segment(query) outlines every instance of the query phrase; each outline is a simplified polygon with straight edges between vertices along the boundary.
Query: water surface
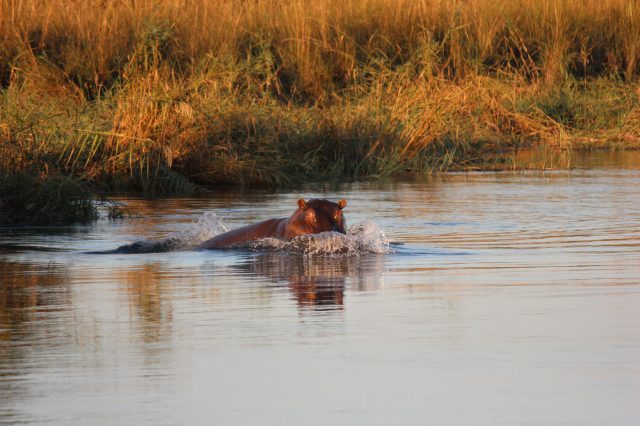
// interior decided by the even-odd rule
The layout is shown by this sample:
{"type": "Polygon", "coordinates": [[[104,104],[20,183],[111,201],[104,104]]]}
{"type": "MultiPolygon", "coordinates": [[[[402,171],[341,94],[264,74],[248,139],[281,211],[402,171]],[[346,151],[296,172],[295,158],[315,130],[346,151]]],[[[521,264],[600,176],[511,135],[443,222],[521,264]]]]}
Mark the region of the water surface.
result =
{"type": "Polygon", "coordinates": [[[514,173],[447,174],[417,181],[365,182],[337,185],[312,185],[296,192],[229,191],[198,198],[157,200],[123,199],[140,216],[118,221],[101,220],[95,225],[53,228],[17,228],[0,230],[0,424],[367,424],[401,424],[494,425],[501,424],[636,425],[639,419],[640,377],[640,169],[624,168],[514,173]],[[347,224],[374,223],[391,242],[387,254],[362,251],[331,255],[309,255],[270,250],[176,251],[163,253],[99,255],[86,252],[111,249],[136,240],[175,237],[187,240],[217,232],[212,211],[230,227],[292,213],[299,197],[347,198],[347,224]]]}

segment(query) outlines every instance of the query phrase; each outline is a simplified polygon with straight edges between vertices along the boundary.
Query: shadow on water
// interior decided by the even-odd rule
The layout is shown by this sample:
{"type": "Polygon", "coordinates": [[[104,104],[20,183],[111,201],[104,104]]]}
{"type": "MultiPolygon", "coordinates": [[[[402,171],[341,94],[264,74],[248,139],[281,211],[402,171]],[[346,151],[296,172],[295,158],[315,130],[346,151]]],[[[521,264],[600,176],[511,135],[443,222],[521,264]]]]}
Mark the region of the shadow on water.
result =
{"type": "Polygon", "coordinates": [[[19,253],[24,252],[28,253],[33,252],[64,252],[69,250],[62,248],[41,246],[37,245],[29,245],[9,243],[0,243],[0,253],[19,253]]]}

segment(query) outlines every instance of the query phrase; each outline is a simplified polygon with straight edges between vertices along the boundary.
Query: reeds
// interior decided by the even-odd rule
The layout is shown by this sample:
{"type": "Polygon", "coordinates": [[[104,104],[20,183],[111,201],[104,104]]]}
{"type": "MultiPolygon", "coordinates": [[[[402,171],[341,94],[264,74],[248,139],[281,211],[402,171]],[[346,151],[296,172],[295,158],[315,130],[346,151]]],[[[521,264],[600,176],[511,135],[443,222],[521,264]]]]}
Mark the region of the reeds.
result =
{"type": "Polygon", "coordinates": [[[24,172],[37,176],[72,176],[101,190],[136,189],[151,193],[187,193],[198,183],[293,184],[301,179],[349,175],[388,175],[455,168],[510,167],[508,152],[538,142],[563,147],[619,142],[625,146],[640,146],[639,104],[640,46],[640,3],[635,0],[518,0],[514,1],[372,0],[349,1],[327,0],[185,1],[91,0],[0,0],[0,166],[6,176],[24,172]]]}
{"type": "Polygon", "coordinates": [[[333,87],[335,83],[357,82],[366,64],[400,65],[419,55],[437,75],[457,76],[514,69],[520,73],[542,75],[549,81],[570,74],[579,77],[617,75],[628,80],[638,75],[640,56],[640,6],[636,0],[517,0],[513,1],[365,0],[345,2],[337,0],[262,0],[241,2],[229,0],[160,1],[142,0],[89,0],[81,2],[62,0],[1,0],[0,5],[0,35],[2,42],[2,70],[5,84],[13,66],[40,60],[55,66],[79,88],[94,96],[118,80],[127,69],[132,57],[144,61],[151,59],[144,51],[156,47],[160,59],[182,73],[189,73],[207,56],[229,56],[240,62],[268,50],[280,78],[274,89],[312,95],[333,87]]]}
{"type": "Polygon", "coordinates": [[[74,222],[86,222],[94,220],[98,217],[97,204],[91,200],[89,190],[79,181],[71,177],[57,176],[47,176],[46,179],[26,173],[15,175],[0,175],[0,187],[3,191],[0,197],[0,225],[12,225],[28,223],[51,224],[74,222]]]}

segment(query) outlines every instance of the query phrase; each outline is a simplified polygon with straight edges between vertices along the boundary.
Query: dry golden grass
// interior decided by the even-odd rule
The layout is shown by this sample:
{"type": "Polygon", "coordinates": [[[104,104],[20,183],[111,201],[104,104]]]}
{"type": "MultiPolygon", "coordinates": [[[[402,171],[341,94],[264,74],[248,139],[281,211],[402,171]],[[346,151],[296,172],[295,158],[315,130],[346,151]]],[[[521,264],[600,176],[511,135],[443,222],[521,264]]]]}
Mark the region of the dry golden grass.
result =
{"type": "Polygon", "coordinates": [[[417,56],[430,64],[421,64],[432,73],[449,76],[515,69],[521,73],[542,74],[547,81],[554,81],[567,73],[582,76],[617,74],[628,80],[638,75],[640,56],[640,4],[635,0],[514,0],[445,1],[441,0],[365,0],[344,2],[339,0],[264,0],[260,1],[206,0],[181,1],[55,0],[1,0],[0,5],[0,30],[2,71],[5,81],[13,66],[46,60],[83,89],[94,91],[120,77],[133,54],[138,53],[145,38],[157,44],[162,57],[182,73],[188,73],[207,56],[230,57],[241,60],[261,49],[269,49],[280,76],[296,83],[296,89],[317,95],[333,81],[352,82],[362,77],[363,65],[381,60],[389,64],[402,64],[417,56]]]}
{"type": "Polygon", "coordinates": [[[456,168],[512,168],[508,153],[533,143],[567,147],[617,142],[625,146],[640,146],[640,85],[640,3],[636,0],[480,0],[470,1],[420,0],[246,0],[0,0],[0,174],[9,176],[24,172],[44,179],[51,174],[73,177],[105,189],[139,189],[149,192],[186,192],[196,183],[294,184],[298,179],[350,175],[385,175],[456,168]]]}

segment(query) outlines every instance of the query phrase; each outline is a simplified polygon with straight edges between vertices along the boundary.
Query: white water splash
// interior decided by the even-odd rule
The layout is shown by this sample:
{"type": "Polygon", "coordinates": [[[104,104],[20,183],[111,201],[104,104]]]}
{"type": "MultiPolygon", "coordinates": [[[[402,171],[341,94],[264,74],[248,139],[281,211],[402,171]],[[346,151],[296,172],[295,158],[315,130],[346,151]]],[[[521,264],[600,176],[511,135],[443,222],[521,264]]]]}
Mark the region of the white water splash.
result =
{"type": "Polygon", "coordinates": [[[389,240],[381,229],[374,222],[363,222],[349,226],[347,236],[356,240],[361,249],[371,253],[384,254],[391,252],[389,240]]]}
{"type": "Polygon", "coordinates": [[[296,237],[290,240],[282,240],[274,238],[266,238],[247,244],[248,248],[255,251],[275,251],[307,255],[331,255],[343,256],[360,255],[368,253],[385,254],[390,252],[389,242],[381,229],[375,224],[371,222],[364,222],[350,226],[346,235],[335,232],[327,232],[296,237]]]}
{"type": "MultiPolygon", "coordinates": [[[[284,240],[273,238],[266,238],[236,247],[244,248],[254,251],[272,251],[308,255],[350,256],[371,253],[384,254],[390,252],[389,241],[379,227],[371,222],[364,222],[350,226],[346,235],[334,232],[329,232],[301,236],[288,240],[284,240]]],[[[153,253],[190,250],[219,234],[229,231],[229,226],[213,212],[206,212],[193,224],[188,229],[159,240],[140,240],[128,245],[122,246],[112,252],[120,253],[153,253]]]]}
{"type": "Polygon", "coordinates": [[[122,253],[150,253],[189,250],[215,236],[228,231],[230,228],[226,223],[213,212],[205,212],[197,221],[190,225],[188,229],[184,231],[177,232],[165,238],[157,240],[142,240],[126,245],[120,247],[113,252],[122,253]]]}
{"type": "Polygon", "coordinates": [[[198,218],[198,220],[185,232],[180,233],[179,236],[184,242],[186,247],[190,248],[200,244],[222,233],[229,231],[230,229],[227,223],[213,212],[208,211],[198,218]]]}

